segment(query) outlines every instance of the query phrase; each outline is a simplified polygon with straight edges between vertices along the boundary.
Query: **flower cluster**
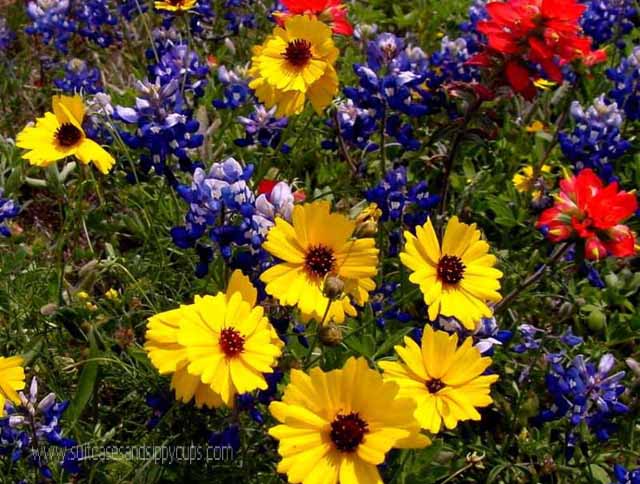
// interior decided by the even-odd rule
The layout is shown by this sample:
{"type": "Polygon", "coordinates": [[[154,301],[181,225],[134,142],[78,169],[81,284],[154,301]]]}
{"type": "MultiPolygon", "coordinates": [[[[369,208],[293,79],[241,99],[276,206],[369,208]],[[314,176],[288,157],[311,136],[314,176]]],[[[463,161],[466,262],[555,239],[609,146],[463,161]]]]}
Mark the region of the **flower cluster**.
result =
{"type": "Polygon", "coordinates": [[[32,22],[25,30],[28,34],[40,36],[45,44],[53,42],[56,49],[63,53],[68,53],[68,44],[74,34],[78,35],[91,41],[101,47],[107,47],[120,40],[120,36],[117,29],[118,19],[113,6],[109,0],[90,0],[83,2],[71,2],[67,0],[54,1],[48,0],[29,0],[27,7],[27,13],[32,22]]]}
{"type": "Polygon", "coordinates": [[[487,3],[488,18],[479,22],[476,29],[487,37],[487,48],[473,58],[473,64],[486,67],[503,69],[507,81],[515,91],[529,98],[533,97],[536,92],[534,81],[539,78],[545,78],[557,83],[563,82],[563,68],[576,60],[582,60],[587,66],[606,60],[606,53],[602,51],[593,51],[590,38],[584,35],[579,22],[586,7],[575,0],[513,0],[508,2],[498,1],[487,3]]]}
{"type": "Polygon", "coordinates": [[[294,199],[291,189],[286,183],[280,182],[267,192],[256,197],[249,184],[253,171],[253,166],[242,167],[233,157],[219,163],[214,163],[208,173],[199,167],[195,170],[191,186],[180,185],[177,189],[179,194],[189,205],[189,210],[185,218],[186,225],[173,228],[171,232],[175,244],[181,248],[196,247],[201,259],[196,271],[199,276],[205,276],[213,253],[209,244],[204,244],[199,240],[206,234],[223,258],[235,267],[240,267],[249,273],[255,268],[259,268],[265,255],[259,250],[266,234],[277,216],[290,220],[294,199]],[[242,248],[234,253],[235,248],[242,248]]]}
{"type": "Polygon", "coordinates": [[[63,469],[72,474],[77,474],[81,470],[79,465],[82,457],[76,448],[76,442],[72,439],[64,436],[61,421],[62,416],[69,405],[68,401],[58,402],[55,393],[50,393],[40,400],[38,398],[38,383],[35,377],[31,381],[28,394],[19,391],[19,404],[7,404],[7,417],[0,419],[0,454],[10,454],[13,462],[24,459],[39,470],[41,476],[45,479],[53,479],[53,474],[49,464],[45,459],[46,455],[43,451],[44,444],[66,449],[63,459],[60,464],[63,469]]]}
{"type": "Polygon", "coordinates": [[[625,113],[628,119],[632,121],[636,121],[640,119],[640,46],[636,46],[630,55],[622,60],[619,66],[607,70],[607,74],[614,85],[609,95],[625,113]]]}
{"type": "Polygon", "coordinates": [[[587,259],[596,260],[609,256],[628,257],[636,253],[636,235],[624,222],[638,210],[638,202],[635,194],[619,190],[617,181],[605,186],[602,181],[592,170],[587,168],[582,170],[576,175],[568,177],[560,182],[560,192],[556,197],[554,206],[544,211],[535,225],[554,243],[569,240],[579,242],[587,259]]]}
{"type": "Polygon", "coordinates": [[[63,92],[67,94],[83,93],[84,94],[95,94],[103,91],[103,87],[102,83],[101,74],[98,68],[92,67],[85,61],[81,59],[75,58],[65,64],[64,69],[64,76],[54,80],[54,84],[63,92]]]}
{"type": "Polygon", "coordinates": [[[147,80],[135,82],[138,93],[134,107],[116,106],[113,118],[135,126],[133,134],[123,130],[120,134],[127,145],[134,149],[145,149],[150,155],[141,157],[141,168],[146,173],[153,167],[158,174],[172,176],[171,168],[166,164],[172,155],[177,158],[183,171],[191,171],[195,168],[188,151],[201,146],[204,139],[203,135],[198,133],[200,123],[191,117],[191,111],[186,104],[180,89],[180,80],[175,78],[163,85],[158,77],[154,83],[147,80]]]}
{"type": "Polygon", "coordinates": [[[235,144],[241,147],[258,146],[263,148],[270,147],[274,149],[279,149],[283,154],[287,154],[291,149],[286,143],[282,143],[282,134],[284,130],[288,125],[288,118],[275,118],[276,107],[267,110],[262,104],[256,104],[251,113],[246,116],[238,116],[238,122],[245,128],[245,138],[240,138],[235,140],[235,144]]]}
{"type": "MultiPolygon", "coordinates": [[[[612,420],[615,416],[628,412],[628,407],[622,403],[619,399],[625,389],[621,382],[624,375],[623,371],[610,374],[615,364],[615,360],[612,354],[605,354],[596,365],[582,355],[577,356],[567,364],[563,364],[564,356],[551,354],[547,358],[551,364],[551,369],[546,379],[548,389],[553,399],[553,405],[548,409],[543,410],[539,417],[542,422],[560,419],[566,416],[573,428],[584,422],[591,429],[600,440],[607,440],[614,429],[612,420]]],[[[569,439],[569,452],[573,440],[570,434],[569,439]]]]}
{"type": "Polygon", "coordinates": [[[17,217],[21,210],[21,206],[13,200],[8,198],[4,198],[3,189],[0,188],[0,235],[7,237],[11,236],[11,232],[9,228],[5,223],[9,220],[17,217]]]}
{"type": "Polygon", "coordinates": [[[615,102],[608,101],[604,94],[597,98],[591,106],[585,110],[578,101],[574,101],[571,106],[571,114],[576,124],[574,130],[570,133],[560,133],[559,140],[563,153],[577,172],[585,168],[591,168],[605,181],[611,181],[614,175],[612,162],[625,154],[631,147],[630,142],[622,137],[621,129],[624,118],[624,114],[615,102]]]}
{"type": "Polygon", "coordinates": [[[624,43],[620,39],[628,33],[637,25],[638,17],[638,13],[637,8],[634,2],[630,0],[617,0],[613,1],[597,0],[588,0],[583,2],[587,7],[581,19],[581,24],[585,33],[593,39],[595,45],[600,45],[615,40],[620,47],[624,47],[624,43]]]}

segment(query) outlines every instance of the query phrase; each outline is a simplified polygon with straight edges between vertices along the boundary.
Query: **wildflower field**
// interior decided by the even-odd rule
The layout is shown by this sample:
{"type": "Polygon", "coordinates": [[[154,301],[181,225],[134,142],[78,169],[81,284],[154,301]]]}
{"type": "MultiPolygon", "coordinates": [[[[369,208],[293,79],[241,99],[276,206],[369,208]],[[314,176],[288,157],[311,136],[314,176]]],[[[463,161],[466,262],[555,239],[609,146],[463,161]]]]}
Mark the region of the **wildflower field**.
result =
{"type": "Polygon", "coordinates": [[[0,483],[279,483],[327,484],[564,483],[640,484],[640,349],[640,227],[637,188],[640,184],[640,2],[627,0],[1,0],[0,14],[0,483]]]}

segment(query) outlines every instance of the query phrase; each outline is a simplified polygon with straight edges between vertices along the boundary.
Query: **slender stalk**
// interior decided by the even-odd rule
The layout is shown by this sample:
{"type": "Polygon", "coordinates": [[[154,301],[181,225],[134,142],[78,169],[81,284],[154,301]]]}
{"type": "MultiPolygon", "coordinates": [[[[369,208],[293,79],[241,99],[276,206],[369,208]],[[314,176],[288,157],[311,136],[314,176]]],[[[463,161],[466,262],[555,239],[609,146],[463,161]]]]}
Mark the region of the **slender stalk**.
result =
{"type": "Polygon", "coordinates": [[[463,140],[466,133],[467,128],[475,113],[478,110],[482,103],[482,99],[477,98],[467,109],[461,125],[456,134],[453,140],[447,157],[445,161],[439,207],[439,212],[442,216],[446,210],[450,184],[450,178],[454,163],[463,140]]]}
{"type": "Polygon", "coordinates": [[[356,175],[358,167],[357,166],[349,154],[345,141],[342,135],[340,127],[340,123],[337,108],[332,114],[334,122],[336,129],[336,133],[338,141],[339,150],[342,156],[350,167],[352,173],[356,175]]]}
{"type": "Polygon", "coordinates": [[[517,287],[496,305],[494,309],[494,314],[497,314],[506,308],[523,292],[528,288],[538,282],[549,268],[556,264],[570,246],[569,242],[560,246],[546,263],[542,265],[530,275],[517,287]]]}
{"type": "Polygon", "coordinates": [[[384,178],[386,171],[386,143],[385,136],[387,117],[387,107],[385,102],[383,105],[383,113],[380,130],[380,141],[381,163],[381,178],[384,178]]]}

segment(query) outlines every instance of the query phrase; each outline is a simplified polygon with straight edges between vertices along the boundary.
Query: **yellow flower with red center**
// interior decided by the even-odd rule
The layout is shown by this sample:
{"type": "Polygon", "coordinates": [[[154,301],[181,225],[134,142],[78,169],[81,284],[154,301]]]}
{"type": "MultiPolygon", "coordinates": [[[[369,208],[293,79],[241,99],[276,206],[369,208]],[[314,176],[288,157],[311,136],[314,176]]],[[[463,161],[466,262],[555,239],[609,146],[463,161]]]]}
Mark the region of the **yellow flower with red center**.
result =
{"type": "Polygon", "coordinates": [[[284,28],[276,27],[273,32],[262,45],[254,47],[251,67],[248,73],[253,79],[248,86],[254,90],[259,100],[269,108],[277,106],[276,116],[288,116],[302,112],[307,97],[317,112],[321,113],[332,100],[338,90],[338,78],[334,66],[339,53],[333,42],[331,28],[314,17],[303,15],[288,17],[284,22],[284,28]]]}
{"type": "Polygon", "coordinates": [[[490,385],[498,379],[498,375],[482,375],[492,362],[490,358],[481,356],[480,351],[473,346],[473,340],[470,336],[459,347],[457,334],[450,335],[443,331],[435,331],[428,325],[424,332],[420,347],[409,336],[404,339],[405,346],[398,345],[394,348],[403,361],[399,362],[384,361],[379,364],[384,371],[383,379],[397,383],[400,387],[399,397],[413,398],[417,405],[415,415],[422,427],[433,433],[439,432],[443,423],[449,429],[455,428],[460,421],[471,420],[480,420],[480,415],[475,408],[489,406],[493,401],[490,395],[490,385]]]}
{"type": "Polygon", "coordinates": [[[44,116],[36,120],[35,126],[27,126],[17,135],[16,145],[21,148],[29,150],[23,157],[33,165],[44,167],[69,156],[74,156],[83,164],[93,163],[100,172],[104,174],[108,173],[115,162],[114,158],[98,144],[94,141],[88,138],[82,127],[85,114],[85,109],[81,96],[53,96],[52,105],[53,112],[47,112],[44,116]]]}
{"type": "Polygon", "coordinates": [[[318,201],[309,204],[297,205],[293,209],[292,224],[281,218],[276,219],[275,226],[271,228],[263,245],[264,249],[282,261],[266,270],[259,278],[266,283],[266,292],[279,300],[281,304],[298,307],[305,317],[324,323],[332,321],[342,323],[346,315],[355,316],[357,312],[352,302],[362,306],[369,298],[369,291],[375,289],[374,277],[377,271],[378,253],[374,239],[369,237],[353,239],[356,223],[344,215],[330,212],[330,202],[318,201]],[[324,283],[328,276],[337,277],[345,284],[342,295],[331,301],[323,292],[324,283]]]}
{"type": "Polygon", "coordinates": [[[492,311],[486,302],[498,302],[501,298],[499,292],[502,273],[493,267],[496,262],[496,257],[488,253],[489,249],[488,243],[480,239],[480,233],[475,224],[470,225],[462,223],[454,215],[447,225],[441,247],[430,219],[422,226],[417,227],[415,236],[410,232],[404,232],[406,243],[400,258],[403,264],[413,271],[409,278],[411,282],[419,285],[427,305],[429,318],[433,321],[440,315],[457,318],[467,329],[474,330],[481,319],[492,315],[492,311]]]}
{"type": "Polygon", "coordinates": [[[262,307],[256,306],[257,292],[247,277],[238,270],[232,274],[226,294],[221,292],[214,296],[196,296],[193,304],[158,314],[150,318],[147,328],[145,348],[153,365],[163,374],[173,374],[171,383],[179,400],[188,402],[195,397],[197,406],[218,407],[224,405],[232,407],[237,394],[268,387],[263,373],[272,373],[283,344],[266,317],[262,307]]]}
{"type": "Polygon", "coordinates": [[[308,374],[298,370],[292,370],[290,383],[285,390],[282,401],[272,402],[269,407],[270,413],[281,423],[269,429],[269,434],[279,440],[278,453],[282,458],[277,469],[279,473],[287,473],[288,482],[310,484],[355,484],[382,483],[377,466],[384,462],[386,454],[393,448],[422,448],[430,444],[429,439],[420,433],[420,427],[414,416],[415,402],[408,398],[398,398],[398,386],[391,382],[384,382],[380,374],[369,368],[365,358],[351,358],[345,364],[343,368],[325,372],[318,368],[312,368],[308,374]]]}

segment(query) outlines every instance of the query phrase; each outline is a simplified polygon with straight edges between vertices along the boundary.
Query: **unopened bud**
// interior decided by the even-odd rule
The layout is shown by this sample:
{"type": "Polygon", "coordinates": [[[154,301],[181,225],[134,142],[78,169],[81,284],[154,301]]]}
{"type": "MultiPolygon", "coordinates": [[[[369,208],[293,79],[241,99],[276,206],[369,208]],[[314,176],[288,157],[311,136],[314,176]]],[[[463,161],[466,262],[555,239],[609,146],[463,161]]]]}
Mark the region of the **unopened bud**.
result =
{"type": "Polygon", "coordinates": [[[564,301],[560,306],[558,313],[561,320],[567,319],[567,318],[571,317],[574,311],[574,307],[572,303],[568,301],[564,301]]]}
{"type": "Polygon", "coordinates": [[[473,453],[469,453],[466,455],[466,459],[467,463],[479,469],[483,469],[484,468],[483,461],[485,458],[485,454],[480,455],[476,452],[474,451],[473,453]]]}
{"type": "Polygon", "coordinates": [[[338,346],[342,342],[343,338],[342,331],[339,327],[332,323],[320,327],[319,332],[319,338],[322,343],[327,346],[338,346]]]}
{"type": "Polygon", "coordinates": [[[376,235],[378,231],[378,225],[375,221],[371,220],[367,220],[357,225],[355,232],[355,236],[358,238],[371,237],[376,235]]]}
{"type": "Polygon", "coordinates": [[[40,313],[44,316],[50,316],[56,312],[58,308],[58,305],[54,303],[50,303],[45,305],[40,308],[40,313]]]}
{"type": "Polygon", "coordinates": [[[632,358],[628,358],[624,361],[627,365],[633,372],[636,376],[636,377],[640,378],[640,363],[634,359],[632,358]]]}
{"type": "Polygon", "coordinates": [[[323,294],[328,298],[332,300],[337,299],[342,293],[344,289],[344,281],[336,276],[329,276],[324,280],[323,290],[323,294]]]}

